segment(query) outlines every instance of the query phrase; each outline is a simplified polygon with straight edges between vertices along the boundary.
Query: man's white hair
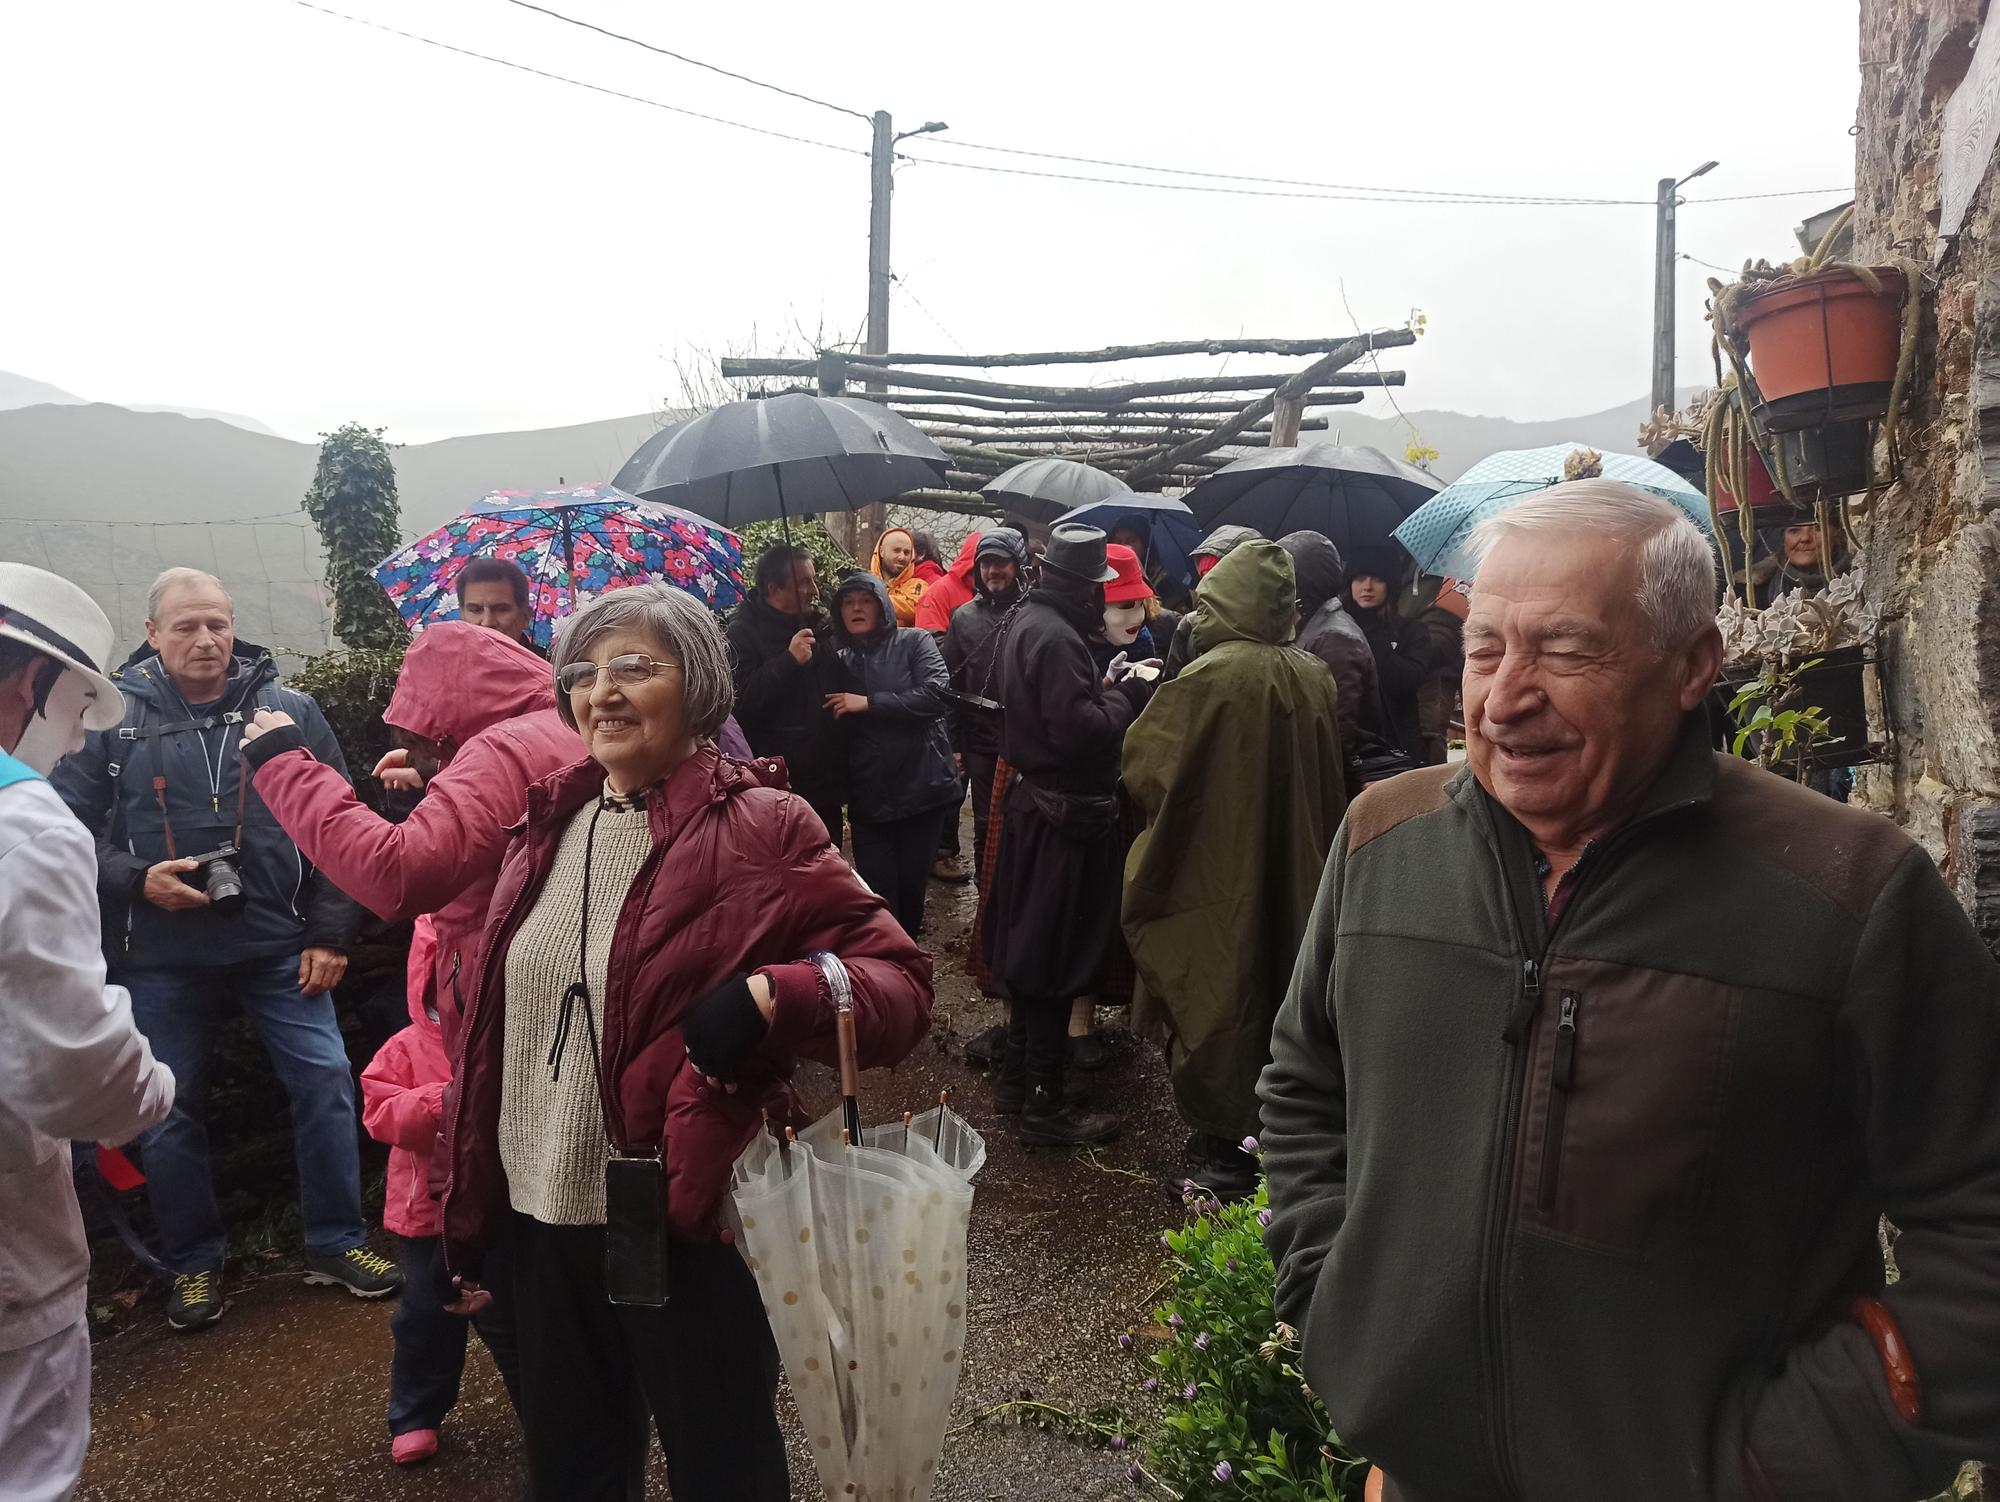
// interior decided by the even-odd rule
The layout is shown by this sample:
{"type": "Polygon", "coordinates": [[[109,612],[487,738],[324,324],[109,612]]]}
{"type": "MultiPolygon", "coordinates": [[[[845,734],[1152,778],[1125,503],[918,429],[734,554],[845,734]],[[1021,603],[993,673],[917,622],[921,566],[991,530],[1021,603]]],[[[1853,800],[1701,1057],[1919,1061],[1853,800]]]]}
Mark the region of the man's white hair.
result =
{"type": "Polygon", "coordinates": [[[233,616],[233,599],[219,579],[209,573],[189,567],[171,567],[160,573],[151,586],[148,599],[148,620],[158,622],[165,597],[175,589],[186,587],[212,587],[230,601],[233,616]]]}
{"type": "Polygon", "coordinates": [[[1469,544],[1479,564],[1503,538],[1513,535],[1559,537],[1583,533],[1613,538],[1638,552],[1640,581],[1635,600],[1652,627],[1653,645],[1661,652],[1675,650],[1714,622],[1719,604],[1716,554],[1706,537],[1677,505],[1629,484],[1598,478],[1563,482],[1528,496],[1474,526],[1469,544]]]}

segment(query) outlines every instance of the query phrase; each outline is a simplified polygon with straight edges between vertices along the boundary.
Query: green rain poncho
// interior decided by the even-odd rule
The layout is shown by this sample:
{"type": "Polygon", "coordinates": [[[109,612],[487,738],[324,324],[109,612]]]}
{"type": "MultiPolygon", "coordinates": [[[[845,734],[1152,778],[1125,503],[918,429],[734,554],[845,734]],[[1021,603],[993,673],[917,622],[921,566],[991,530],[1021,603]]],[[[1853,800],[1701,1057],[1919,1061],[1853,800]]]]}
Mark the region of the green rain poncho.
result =
{"type": "Polygon", "coordinates": [[[1162,685],[1128,733],[1123,750],[1124,787],[1144,811],[1148,825],[1126,858],[1122,919],[1139,978],[1168,1018],[1172,1081],[1181,1115],[1191,1127],[1233,1141],[1257,1130],[1256,1080],[1270,1056],[1270,1036],[1345,803],[1344,767],[1335,714],[1335,683],[1324,663],[1289,646],[1297,626],[1293,564],[1278,545],[1259,539],[1234,549],[1200,584],[1194,618],[1196,657],[1177,678],[1162,685]]]}

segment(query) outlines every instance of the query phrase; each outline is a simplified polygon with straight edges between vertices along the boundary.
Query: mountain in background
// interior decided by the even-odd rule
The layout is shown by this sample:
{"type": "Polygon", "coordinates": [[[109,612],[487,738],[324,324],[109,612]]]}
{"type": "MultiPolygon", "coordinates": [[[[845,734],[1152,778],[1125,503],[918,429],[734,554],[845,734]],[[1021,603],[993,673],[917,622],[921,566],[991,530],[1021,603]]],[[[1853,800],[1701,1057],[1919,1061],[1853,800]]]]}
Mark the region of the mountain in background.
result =
{"type": "MultiPolygon", "coordinates": [[[[246,426],[247,419],[89,403],[27,378],[0,374],[0,556],[49,568],[85,586],[110,614],[125,648],[142,639],[149,582],[167,565],[189,565],[212,571],[231,585],[245,639],[310,653],[333,645],[319,540],[299,507],[316,467],[317,447],[246,426]]],[[[411,538],[431,530],[494,488],[542,489],[607,480],[663,420],[650,413],[573,426],[468,436],[393,448],[404,531],[411,538]]],[[[1633,453],[1648,403],[1636,400],[1601,412],[1542,423],[1417,409],[1407,419],[1441,456],[1432,467],[1447,480],[1492,451],[1570,442],[1633,453]]],[[[1304,440],[1369,445],[1400,459],[1410,434],[1401,420],[1328,409],[1329,430],[1303,434],[1304,440]]]]}
{"type": "MultiPolygon", "coordinates": [[[[0,371],[0,411],[40,404],[79,405],[88,404],[89,400],[44,382],[9,372],[0,371]]],[[[125,404],[127,410],[143,413],[174,413],[190,417],[214,419],[254,433],[277,436],[274,431],[258,420],[244,415],[210,409],[158,404],[125,404]]]]}

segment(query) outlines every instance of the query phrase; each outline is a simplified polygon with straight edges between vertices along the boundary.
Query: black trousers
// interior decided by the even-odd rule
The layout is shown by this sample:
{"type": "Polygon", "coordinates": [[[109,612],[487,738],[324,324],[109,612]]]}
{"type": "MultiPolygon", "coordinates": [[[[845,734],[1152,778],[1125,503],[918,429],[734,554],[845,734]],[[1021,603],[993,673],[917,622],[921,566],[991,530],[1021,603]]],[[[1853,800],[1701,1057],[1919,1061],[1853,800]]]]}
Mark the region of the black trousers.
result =
{"type": "Polygon", "coordinates": [[[973,811],[973,833],[976,877],[983,881],[988,828],[998,756],[990,753],[968,752],[963,756],[973,811]]]}
{"type": "Polygon", "coordinates": [[[389,1429],[392,1436],[423,1429],[437,1429],[458,1400],[469,1328],[476,1328],[493,1358],[517,1413],[521,1405],[513,1304],[506,1249],[499,1247],[482,1268],[482,1284],[494,1294],[495,1304],[471,1321],[445,1311],[440,1237],[397,1237],[398,1261],[405,1280],[390,1322],[394,1345],[390,1382],[389,1429]]]}
{"type": "Polygon", "coordinates": [[[675,1502],[788,1502],[790,1491],[784,1446],[774,1407],[780,1363],[753,1277],[734,1247],[669,1242],[669,1303],[659,1310],[613,1306],[605,1295],[603,1226],[550,1226],[516,1214],[512,1219],[513,1271],[522,1368],[523,1420],[533,1497],[539,1502],[639,1502],[643,1498],[648,1414],[657,1429],[675,1502]]]}
{"type": "Polygon", "coordinates": [[[908,935],[914,940],[922,929],[930,870],[937,856],[938,832],[947,811],[938,807],[899,821],[880,823],[856,822],[853,827],[854,868],[863,881],[883,899],[908,935]]]}
{"type": "Polygon", "coordinates": [[[961,850],[960,816],[965,800],[962,788],[960,797],[944,811],[937,846],[937,855],[940,860],[959,857],[961,850]]]}

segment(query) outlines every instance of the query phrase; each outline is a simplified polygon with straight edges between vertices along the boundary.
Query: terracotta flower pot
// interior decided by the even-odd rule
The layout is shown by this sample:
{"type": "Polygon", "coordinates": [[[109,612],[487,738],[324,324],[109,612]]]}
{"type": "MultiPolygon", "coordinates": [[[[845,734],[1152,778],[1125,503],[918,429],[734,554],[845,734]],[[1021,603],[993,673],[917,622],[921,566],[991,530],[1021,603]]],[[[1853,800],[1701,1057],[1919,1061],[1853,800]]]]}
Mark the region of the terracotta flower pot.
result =
{"type": "MultiPolygon", "coordinates": [[[[1753,450],[1747,454],[1747,474],[1748,506],[1754,512],[1775,509],[1794,509],[1778,490],[1761,456],[1753,450]]],[[[1734,513],[1738,508],[1738,499],[1719,475],[1715,481],[1716,489],[1715,500],[1718,513],[1734,513]]]]}
{"type": "Polygon", "coordinates": [[[1758,416],[1767,430],[1782,431],[1886,414],[1900,349],[1905,278],[1896,267],[1874,268],[1881,287],[1876,292],[1849,271],[1832,270],[1775,285],[1771,290],[1743,296],[1736,319],[1748,341],[1750,366],[1765,402],[1758,416]]]}

